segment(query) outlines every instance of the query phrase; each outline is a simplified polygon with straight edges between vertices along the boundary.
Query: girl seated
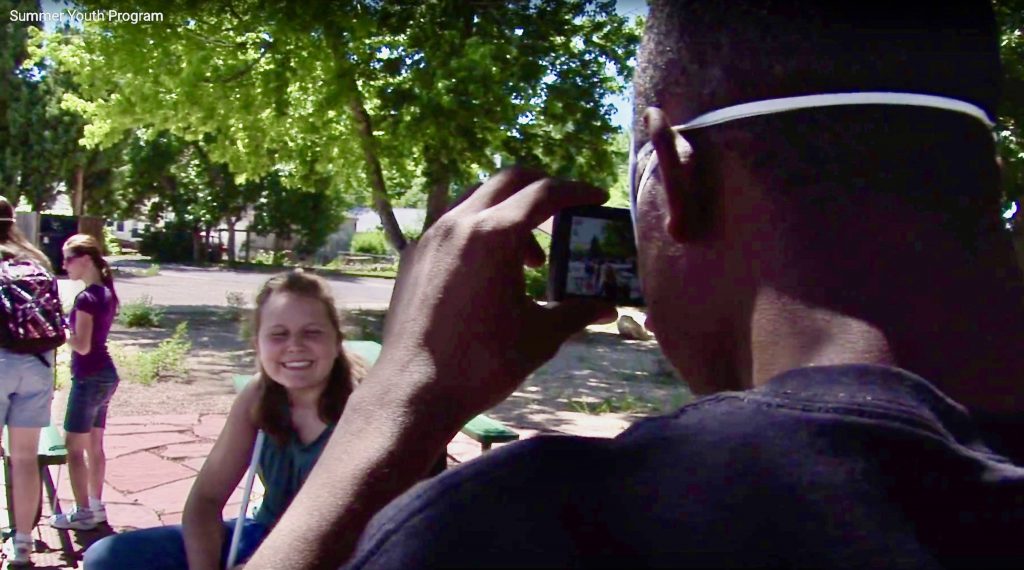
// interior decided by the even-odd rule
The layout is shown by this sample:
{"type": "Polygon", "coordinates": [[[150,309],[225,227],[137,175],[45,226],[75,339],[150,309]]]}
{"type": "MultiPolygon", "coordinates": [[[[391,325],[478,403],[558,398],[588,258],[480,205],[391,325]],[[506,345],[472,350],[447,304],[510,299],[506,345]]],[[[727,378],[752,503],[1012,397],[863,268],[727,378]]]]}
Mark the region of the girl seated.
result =
{"type": "Polygon", "coordinates": [[[240,564],[253,554],[312,470],[364,368],[362,364],[349,359],[342,348],[341,324],[328,284],[320,278],[297,270],[270,278],[257,295],[254,322],[258,377],[236,398],[222,432],[195,481],[183,512],[183,524],[140,530],[105,538],[88,549],[84,561],[86,569],[221,569],[226,563],[234,521],[222,521],[221,512],[247,469],[259,429],[267,433],[258,466],[266,490],[263,501],[253,519],[245,518],[237,559],[240,564]]]}

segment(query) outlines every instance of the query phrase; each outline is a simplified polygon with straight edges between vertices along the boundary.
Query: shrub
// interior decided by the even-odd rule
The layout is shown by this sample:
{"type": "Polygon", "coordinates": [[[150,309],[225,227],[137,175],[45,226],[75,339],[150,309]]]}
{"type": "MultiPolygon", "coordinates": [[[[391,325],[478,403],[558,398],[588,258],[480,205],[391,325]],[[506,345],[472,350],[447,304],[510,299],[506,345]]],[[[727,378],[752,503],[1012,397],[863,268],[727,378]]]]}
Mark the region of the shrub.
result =
{"type": "Polygon", "coordinates": [[[529,297],[538,300],[547,300],[547,289],[549,270],[549,265],[547,263],[537,268],[525,268],[525,276],[526,292],[529,297]]]}
{"type": "Polygon", "coordinates": [[[125,326],[134,328],[145,327],[158,327],[163,314],[163,310],[153,305],[151,296],[144,294],[138,299],[134,301],[121,304],[117,319],[119,323],[125,326]]]}
{"type": "MultiPolygon", "coordinates": [[[[547,300],[547,287],[549,275],[549,264],[545,263],[539,268],[525,268],[525,277],[526,291],[527,295],[536,300],[547,300]]],[[[550,254],[550,250],[551,236],[538,230],[534,230],[533,234],[546,256],[550,254]]]]}
{"type": "Polygon", "coordinates": [[[350,249],[354,253],[359,253],[375,255],[390,255],[393,251],[388,243],[382,230],[367,232],[358,232],[353,237],[350,249]]]}
{"type": "Polygon", "coordinates": [[[112,355],[118,368],[126,377],[145,385],[149,385],[166,376],[186,374],[187,370],[186,357],[191,348],[191,343],[188,339],[188,322],[180,322],[171,337],[162,341],[154,348],[129,354],[120,349],[112,350],[112,355]]]}
{"type": "Polygon", "coordinates": [[[290,251],[286,250],[279,251],[265,250],[258,250],[251,258],[251,263],[276,266],[288,264],[290,251]]]}
{"type": "Polygon", "coordinates": [[[107,255],[122,255],[122,250],[120,244],[109,227],[105,226],[103,227],[104,247],[107,255]]]}

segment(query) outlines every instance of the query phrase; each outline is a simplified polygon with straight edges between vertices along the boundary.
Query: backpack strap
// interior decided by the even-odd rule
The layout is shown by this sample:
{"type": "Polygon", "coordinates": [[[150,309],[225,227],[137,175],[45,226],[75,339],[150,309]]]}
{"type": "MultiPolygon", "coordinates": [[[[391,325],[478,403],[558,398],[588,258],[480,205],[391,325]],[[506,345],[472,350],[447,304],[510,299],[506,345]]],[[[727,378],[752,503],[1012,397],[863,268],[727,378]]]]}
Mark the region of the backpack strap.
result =
{"type": "Polygon", "coordinates": [[[51,366],[49,362],[45,359],[42,353],[36,353],[34,356],[40,360],[47,368],[51,368],[51,366]]]}

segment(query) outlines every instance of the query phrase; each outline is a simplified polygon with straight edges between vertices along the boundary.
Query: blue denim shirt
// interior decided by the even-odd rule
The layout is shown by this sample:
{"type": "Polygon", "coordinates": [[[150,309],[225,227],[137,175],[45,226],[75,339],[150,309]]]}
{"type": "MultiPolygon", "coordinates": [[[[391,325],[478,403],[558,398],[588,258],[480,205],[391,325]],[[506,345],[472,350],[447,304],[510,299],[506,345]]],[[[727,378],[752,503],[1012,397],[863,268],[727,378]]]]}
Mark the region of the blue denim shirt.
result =
{"type": "Polygon", "coordinates": [[[920,378],[898,369],[864,365],[804,368],[784,373],[759,389],[708,396],[667,415],[642,421],[613,440],[560,436],[538,437],[507,446],[415,487],[377,514],[363,536],[349,568],[516,567],[716,567],[915,568],[1021,566],[1024,562],[1024,466],[1021,417],[977,418],[920,378]]]}

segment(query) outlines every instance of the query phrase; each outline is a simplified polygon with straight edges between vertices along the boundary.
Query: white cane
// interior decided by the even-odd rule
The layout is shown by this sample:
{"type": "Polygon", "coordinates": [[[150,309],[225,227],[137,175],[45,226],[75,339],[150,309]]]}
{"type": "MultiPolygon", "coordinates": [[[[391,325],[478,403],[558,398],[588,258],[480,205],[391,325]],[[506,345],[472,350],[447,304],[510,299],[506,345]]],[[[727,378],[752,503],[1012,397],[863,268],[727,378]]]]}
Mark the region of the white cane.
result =
{"type": "Polygon", "coordinates": [[[265,437],[264,431],[260,430],[257,434],[251,461],[246,477],[244,492],[239,515],[235,523],[228,555],[226,569],[229,570],[234,567],[237,556],[237,550],[239,545],[242,529],[244,523],[252,489],[259,463],[265,437]]]}

